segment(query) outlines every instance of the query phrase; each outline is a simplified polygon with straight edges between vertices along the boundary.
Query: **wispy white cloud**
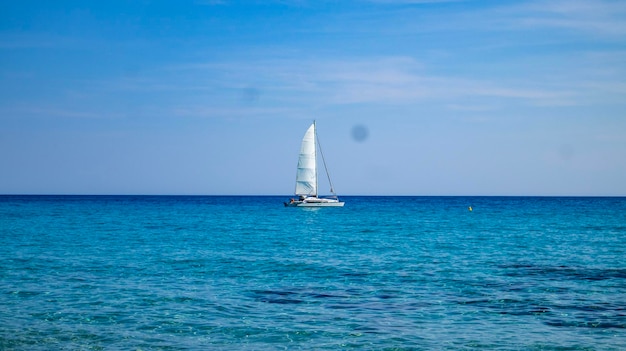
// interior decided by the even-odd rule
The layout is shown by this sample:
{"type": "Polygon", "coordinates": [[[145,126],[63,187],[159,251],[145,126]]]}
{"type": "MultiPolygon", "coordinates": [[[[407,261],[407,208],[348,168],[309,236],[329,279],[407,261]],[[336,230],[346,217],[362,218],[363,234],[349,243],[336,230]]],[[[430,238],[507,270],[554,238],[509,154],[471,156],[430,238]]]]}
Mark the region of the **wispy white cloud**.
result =
{"type": "Polygon", "coordinates": [[[194,3],[198,5],[210,5],[208,6],[223,5],[228,4],[228,1],[226,0],[195,0],[194,3]]]}
{"type": "Polygon", "coordinates": [[[26,106],[21,105],[3,106],[0,111],[5,118],[12,118],[13,115],[21,118],[25,116],[32,116],[48,118],[79,119],[97,119],[107,117],[107,118],[116,117],[112,115],[83,110],[79,108],[74,108],[68,107],[64,108],[56,105],[46,104],[48,105],[26,106]]]}
{"type": "MultiPolygon", "coordinates": [[[[160,69],[146,69],[135,76],[122,76],[95,81],[86,89],[103,94],[143,94],[143,101],[149,100],[144,96],[172,104],[168,109],[176,116],[237,115],[281,113],[275,107],[344,105],[349,104],[394,104],[403,105],[431,103],[457,110],[474,110],[502,108],[504,104],[489,102],[504,100],[531,106],[566,106],[586,104],[603,98],[597,93],[591,97],[588,91],[605,92],[615,101],[626,94],[623,79],[626,70],[619,68],[622,62],[611,53],[596,49],[596,57],[588,57],[584,60],[561,56],[550,63],[564,61],[565,68],[557,67],[557,73],[545,74],[553,69],[547,65],[545,69],[532,67],[528,71],[511,69],[511,56],[492,64],[500,65],[498,73],[485,65],[474,71],[463,58],[463,50],[446,43],[435,47],[445,58],[442,63],[419,49],[396,50],[392,53],[373,56],[372,52],[338,58],[316,53],[309,57],[302,57],[301,51],[282,48],[280,54],[269,52],[279,44],[250,50],[264,50],[259,59],[250,60],[251,55],[232,55],[213,61],[187,64],[171,63],[160,69]],[[258,100],[246,105],[245,94],[251,89],[260,92],[258,100]],[[456,71],[432,67],[438,64],[444,66],[448,63],[456,64],[456,71]],[[466,108],[459,100],[472,101],[466,108]],[[599,69],[613,71],[604,73],[592,72],[599,69]]],[[[445,33],[444,40],[453,40],[462,34],[473,39],[472,31],[497,31],[503,28],[521,33],[534,28],[558,28],[604,34],[612,36],[626,31],[626,3],[603,0],[553,0],[498,5],[494,7],[467,6],[468,11],[446,10],[444,14],[429,12],[418,25],[429,31],[445,33]]],[[[5,42],[5,47],[63,45],[64,41],[26,36],[21,44],[19,36],[5,42]]],[[[340,23],[351,32],[364,27],[386,28],[394,26],[365,26],[368,20],[376,16],[371,12],[357,18],[361,26],[351,26],[349,21],[340,23]]],[[[381,4],[452,2],[456,1],[400,0],[372,1],[381,4]]],[[[408,38],[412,32],[405,27],[410,25],[410,15],[402,15],[401,28],[395,28],[408,38]]],[[[501,40],[513,46],[520,45],[514,40],[522,36],[506,36],[501,40]]],[[[390,24],[397,12],[384,13],[384,24],[390,24]]],[[[544,63],[542,53],[537,53],[537,62],[544,63]]],[[[485,45],[496,44],[486,35],[485,45]]],[[[218,5],[223,1],[202,1],[206,3],[218,5]]],[[[487,53],[483,59],[492,60],[487,53]]]]}
{"type": "MultiPolygon", "coordinates": [[[[452,103],[447,106],[448,110],[459,111],[482,112],[491,111],[495,110],[497,107],[493,105],[484,105],[468,104],[464,104],[452,103]]],[[[486,119],[480,119],[476,121],[482,122],[486,121],[486,119]]]]}
{"type": "Polygon", "coordinates": [[[423,4],[442,3],[461,2],[468,1],[466,0],[369,0],[370,2],[384,4],[423,4]]]}
{"type": "Polygon", "coordinates": [[[39,49],[62,48],[78,47],[80,45],[85,43],[71,37],[55,35],[44,33],[16,32],[5,32],[0,34],[0,49],[6,50],[21,49],[39,49]]]}
{"type": "Polygon", "coordinates": [[[544,29],[550,29],[616,39],[621,39],[626,33],[626,2],[618,0],[537,0],[513,2],[497,2],[492,5],[477,2],[446,0],[437,1],[421,0],[372,0],[371,2],[381,6],[381,13],[374,15],[361,15],[345,14],[346,22],[354,21],[358,30],[373,30],[392,33],[420,33],[473,31],[488,32],[503,31],[524,33],[544,29]],[[438,3],[452,3],[444,9],[426,12],[420,7],[408,8],[404,7],[393,10],[395,5],[416,4],[435,4],[438,3]],[[385,15],[393,19],[393,25],[386,25],[385,15]],[[377,23],[372,27],[364,25],[368,23],[377,23]],[[462,5],[455,7],[455,3],[462,5]]]}
{"type": "Polygon", "coordinates": [[[571,30],[602,35],[621,36],[626,35],[626,2],[605,0],[553,0],[549,1],[541,0],[512,5],[507,5],[488,11],[493,11],[495,16],[491,20],[509,28],[526,29],[549,28],[571,30]]]}
{"type": "Polygon", "coordinates": [[[218,86],[225,89],[241,88],[250,85],[263,87],[265,97],[282,101],[302,102],[306,101],[329,105],[336,104],[408,104],[429,102],[448,104],[459,98],[489,98],[512,99],[532,105],[568,105],[577,103],[577,92],[565,87],[542,86],[540,81],[533,84],[526,81],[514,82],[508,81],[504,82],[456,77],[452,75],[442,76],[430,74],[424,64],[410,57],[384,57],[367,59],[299,60],[270,60],[259,62],[240,62],[188,65],[183,69],[196,77],[211,77],[218,86]]]}
{"type": "Polygon", "coordinates": [[[364,103],[407,104],[428,102],[439,103],[460,98],[504,98],[525,101],[529,104],[555,104],[574,103],[574,93],[568,90],[547,89],[538,85],[530,86],[508,82],[494,82],[487,79],[475,79],[456,77],[452,75],[444,76],[433,75],[420,63],[408,58],[376,59],[371,61],[349,62],[330,62],[314,65],[310,69],[309,79],[312,85],[330,90],[333,103],[364,103]]]}
{"type": "Polygon", "coordinates": [[[231,118],[254,117],[274,117],[276,116],[287,115],[294,112],[294,109],[290,108],[273,107],[237,106],[224,107],[220,106],[211,106],[211,104],[202,105],[198,104],[191,106],[175,106],[167,111],[170,116],[181,118],[231,118]]]}

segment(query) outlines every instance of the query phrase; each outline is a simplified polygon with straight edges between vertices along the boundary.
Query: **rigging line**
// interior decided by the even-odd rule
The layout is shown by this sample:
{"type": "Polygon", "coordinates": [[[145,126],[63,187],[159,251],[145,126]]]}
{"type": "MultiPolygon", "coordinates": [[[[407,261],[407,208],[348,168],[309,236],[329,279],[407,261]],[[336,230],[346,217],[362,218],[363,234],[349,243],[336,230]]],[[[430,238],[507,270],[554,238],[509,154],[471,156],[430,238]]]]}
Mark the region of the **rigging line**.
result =
{"type": "Polygon", "coordinates": [[[315,134],[315,138],[316,136],[318,146],[325,170],[329,182],[330,188],[330,192],[334,195],[336,196],[336,194],[333,187],[329,172],[328,171],[324,156],[322,150],[321,144],[318,136],[316,132],[315,134]]]}

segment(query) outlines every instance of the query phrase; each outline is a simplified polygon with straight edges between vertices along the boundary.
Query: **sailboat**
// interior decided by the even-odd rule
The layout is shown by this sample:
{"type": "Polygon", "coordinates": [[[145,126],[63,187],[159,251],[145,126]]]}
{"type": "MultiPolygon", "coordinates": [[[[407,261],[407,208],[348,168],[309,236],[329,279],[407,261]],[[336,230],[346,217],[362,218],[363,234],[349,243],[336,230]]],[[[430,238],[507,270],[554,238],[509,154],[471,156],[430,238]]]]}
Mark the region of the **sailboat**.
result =
{"type": "Polygon", "coordinates": [[[283,203],[287,207],[343,207],[345,202],[340,202],[333,188],[332,184],[316,132],[316,124],[315,120],[307,130],[302,140],[297,169],[296,180],[295,195],[299,198],[295,199],[291,199],[289,203],[283,203]],[[317,151],[319,149],[329,183],[332,196],[324,197],[318,197],[317,151]]]}

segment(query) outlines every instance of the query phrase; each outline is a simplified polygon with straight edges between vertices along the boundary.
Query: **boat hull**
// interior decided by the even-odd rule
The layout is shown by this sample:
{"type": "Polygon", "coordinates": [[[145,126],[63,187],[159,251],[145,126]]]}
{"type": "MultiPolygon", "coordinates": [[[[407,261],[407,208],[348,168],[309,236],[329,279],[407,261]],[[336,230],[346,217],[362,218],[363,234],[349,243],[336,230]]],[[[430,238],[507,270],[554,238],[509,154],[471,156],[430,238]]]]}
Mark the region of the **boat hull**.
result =
{"type": "Polygon", "coordinates": [[[308,199],[304,200],[292,201],[289,203],[284,203],[285,207],[343,207],[345,203],[334,199],[322,199],[316,198],[314,199],[308,199]]]}
{"type": "Polygon", "coordinates": [[[295,207],[342,207],[344,206],[344,202],[332,202],[330,203],[301,203],[296,205],[295,207]]]}

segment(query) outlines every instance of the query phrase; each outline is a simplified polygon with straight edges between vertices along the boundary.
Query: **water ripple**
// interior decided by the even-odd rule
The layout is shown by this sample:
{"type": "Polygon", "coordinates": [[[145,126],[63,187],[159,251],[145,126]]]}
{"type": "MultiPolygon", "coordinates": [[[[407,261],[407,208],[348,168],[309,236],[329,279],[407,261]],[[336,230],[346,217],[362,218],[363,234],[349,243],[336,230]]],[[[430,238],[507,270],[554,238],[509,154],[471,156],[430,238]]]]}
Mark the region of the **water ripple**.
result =
{"type": "Polygon", "coordinates": [[[347,207],[337,211],[292,211],[281,206],[283,198],[259,197],[253,204],[236,197],[0,197],[0,350],[82,349],[86,350],[287,349],[318,350],[330,349],[445,350],[618,350],[626,348],[626,269],[622,260],[626,255],[626,199],[534,198],[412,198],[351,198],[347,207]],[[470,201],[475,210],[469,214],[466,205],[470,201]]]}

